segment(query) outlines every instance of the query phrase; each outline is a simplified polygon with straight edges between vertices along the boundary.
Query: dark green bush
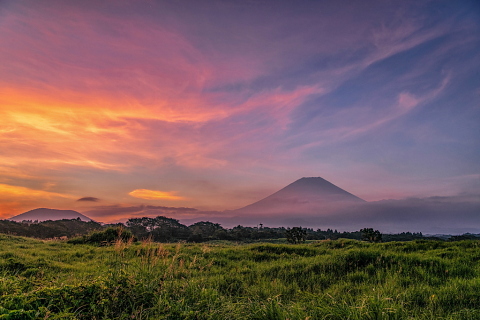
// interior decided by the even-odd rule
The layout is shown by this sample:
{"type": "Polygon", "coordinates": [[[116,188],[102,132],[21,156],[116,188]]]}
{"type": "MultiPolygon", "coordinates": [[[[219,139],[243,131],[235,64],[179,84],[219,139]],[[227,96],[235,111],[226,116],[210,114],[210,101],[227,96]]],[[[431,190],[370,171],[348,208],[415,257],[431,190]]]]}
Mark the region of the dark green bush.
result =
{"type": "Polygon", "coordinates": [[[118,239],[125,242],[130,241],[136,241],[136,239],[130,230],[120,227],[110,227],[106,229],[99,231],[94,231],[86,235],[80,237],[74,238],[69,240],[68,243],[75,244],[88,244],[105,245],[109,245],[114,244],[118,239]]]}

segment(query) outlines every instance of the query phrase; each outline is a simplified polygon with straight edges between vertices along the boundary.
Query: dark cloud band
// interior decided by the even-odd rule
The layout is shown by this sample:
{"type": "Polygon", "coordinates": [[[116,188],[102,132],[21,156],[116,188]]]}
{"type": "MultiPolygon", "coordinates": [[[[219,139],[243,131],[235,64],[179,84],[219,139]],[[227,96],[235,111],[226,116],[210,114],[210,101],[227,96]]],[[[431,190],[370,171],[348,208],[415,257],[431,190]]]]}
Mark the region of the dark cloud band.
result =
{"type": "Polygon", "coordinates": [[[84,202],[82,201],[89,202],[97,202],[101,199],[94,197],[83,197],[79,199],[76,201],[84,202]]]}

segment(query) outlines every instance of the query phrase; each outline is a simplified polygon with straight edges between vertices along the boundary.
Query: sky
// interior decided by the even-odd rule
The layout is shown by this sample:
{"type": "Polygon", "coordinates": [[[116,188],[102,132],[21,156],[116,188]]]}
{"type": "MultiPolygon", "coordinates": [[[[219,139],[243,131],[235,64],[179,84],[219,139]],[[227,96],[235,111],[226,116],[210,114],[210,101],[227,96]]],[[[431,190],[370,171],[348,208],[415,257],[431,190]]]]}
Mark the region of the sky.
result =
{"type": "Polygon", "coordinates": [[[41,207],[76,210],[102,222],[123,221],[129,217],[165,215],[177,219],[199,218],[202,212],[218,212],[239,208],[259,200],[302,177],[322,177],[366,201],[480,195],[480,5],[475,1],[229,1],[146,1],[53,1],[0,0],[0,219],[41,207]]]}

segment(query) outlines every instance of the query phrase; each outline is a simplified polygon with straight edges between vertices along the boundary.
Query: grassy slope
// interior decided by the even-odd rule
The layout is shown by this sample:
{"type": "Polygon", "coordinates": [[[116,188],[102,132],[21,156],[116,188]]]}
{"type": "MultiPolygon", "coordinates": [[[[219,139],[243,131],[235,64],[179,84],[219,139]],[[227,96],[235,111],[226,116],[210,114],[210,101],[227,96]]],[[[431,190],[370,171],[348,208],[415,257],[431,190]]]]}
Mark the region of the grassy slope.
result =
{"type": "Polygon", "coordinates": [[[273,244],[227,245],[188,244],[166,245],[152,243],[132,244],[119,243],[112,247],[96,247],[85,245],[73,245],[58,241],[43,241],[0,235],[0,319],[282,319],[480,319],[480,241],[447,242],[419,241],[372,244],[350,240],[327,241],[300,245],[273,244]]]}

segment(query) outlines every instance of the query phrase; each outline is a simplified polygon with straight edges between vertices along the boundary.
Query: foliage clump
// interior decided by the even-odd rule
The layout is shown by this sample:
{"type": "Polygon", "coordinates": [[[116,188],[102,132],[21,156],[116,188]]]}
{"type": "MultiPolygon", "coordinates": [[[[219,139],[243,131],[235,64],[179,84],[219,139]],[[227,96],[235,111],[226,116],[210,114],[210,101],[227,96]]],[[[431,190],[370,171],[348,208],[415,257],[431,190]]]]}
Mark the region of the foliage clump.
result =
{"type": "Polygon", "coordinates": [[[306,242],[305,241],[307,234],[306,230],[305,230],[300,227],[292,227],[294,228],[289,228],[285,231],[285,235],[287,239],[288,242],[294,244],[302,242],[306,242]]]}
{"type": "Polygon", "coordinates": [[[372,228],[365,228],[360,230],[362,236],[361,240],[365,241],[374,242],[382,242],[382,235],[379,230],[375,230],[372,228]]]}
{"type": "Polygon", "coordinates": [[[88,244],[105,245],[109,245],[113,244],[117,241],[122,241],[126,242],[130,241],[132,242],[137,240],[131,231],[120,226],[118,227],[109,227],[104,230],[94,231],[86,235],[68,240],[68,243],[75,244],[88,244]]]}
{"type": "Polygon", "coordinates": [[[152,239],[153,241],[164,242],[184,240],[187,240],[190,235],[190,231],[188,227],[178,222],[178,220],[162,216],[158,216],[154,218],[147,217],[139,218],[131,218],[126,223],[127,227],[130,228],[139,239],[152,239]]]}

